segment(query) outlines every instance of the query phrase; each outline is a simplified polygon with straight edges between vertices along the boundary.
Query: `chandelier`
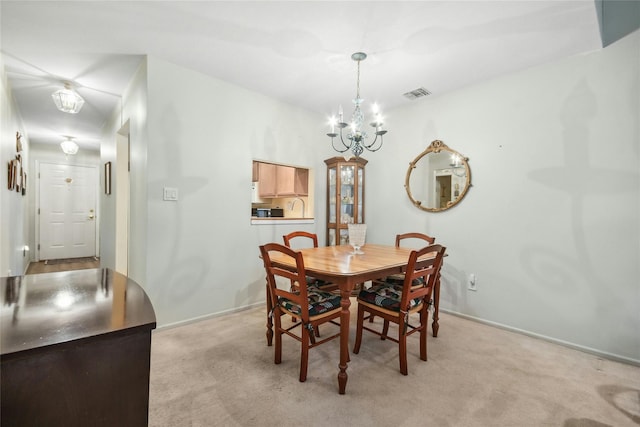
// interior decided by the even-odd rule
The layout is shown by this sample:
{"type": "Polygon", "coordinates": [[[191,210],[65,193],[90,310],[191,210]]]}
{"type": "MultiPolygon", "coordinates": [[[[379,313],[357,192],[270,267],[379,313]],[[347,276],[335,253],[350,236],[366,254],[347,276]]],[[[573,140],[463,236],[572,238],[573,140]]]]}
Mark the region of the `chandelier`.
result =
{"type": "Polygon", "coordinates": [[[77,144],[69,137],[67,137],[67,139],[60,143],[61,148],[65,155],[75,155],[78,151],[79,148],[77,144]]]}
{"type": "Polygon", "coordinates": [[[452,168],[452,170],[453,174],[459,177],[463,177],[466,173],[466,169],[463,163],[463,161],[462,157],[458,154],[455,153],[451,155],[451,163],[449,164],[452,168]]]}
{"type": "Polygon", "coordinates": [[[52,94],[53,100],[56,106],[60,111],[72,114],[78,113],[82,107],[85,101],[78,93],[72,90],[69,83],[64,83],[65,88],[57,91],[52,94]]]}
{"type": "Polygon", "coordinates": [[[357,52],[351,55],[352,60],[357,61],[357,85],[356,96],[353,100],[355,107],[351,117],[351,123],[344,123],[342,107],[340,106],[337,118],[334,116],[330,118],[329,124],[331,128],[331,132],[326,134],[331,138],[332,146],[337,152],[342,153],[351,150],[355,157],[359,157],[365,149],[372,152],[379,150],[382,146],[383,142],[383,136],[388,131],[382,129],[383,124],[382,117],[377,104],[373,104],[372,108],[374,116],[374,121],[369,124],[375,129],[375,137],[371,143],[367,143],[368,133],[362,128],[365,121],[364,115],[361,109],[361,105],[364,100],[360,96],[360,62],[366,59],[367,55],[362,52],[357,52]],[[339,135],[341,145],[336,146],[335,139],[339,135]],[[349,127],[349,131],[344,136],[343,129],[349,127]],[[339,133],[336,132],[336,127],[339,129],[339,133]]]}

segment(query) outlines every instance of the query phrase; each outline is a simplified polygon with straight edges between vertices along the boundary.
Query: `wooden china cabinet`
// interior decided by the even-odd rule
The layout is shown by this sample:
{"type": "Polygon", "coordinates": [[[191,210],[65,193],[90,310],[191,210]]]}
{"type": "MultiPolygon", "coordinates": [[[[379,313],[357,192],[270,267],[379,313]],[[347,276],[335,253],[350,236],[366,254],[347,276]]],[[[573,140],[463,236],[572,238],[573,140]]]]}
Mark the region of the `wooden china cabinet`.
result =
{"type": "Polygon", "coordinates": [[[368,161],[360,157],[347,160],[343,157],[333,157],[325,161],[327,168],[327,246],[348,244],[348,223],[364,223],[364,198],[365,176],[364,168],[368,161]]]}

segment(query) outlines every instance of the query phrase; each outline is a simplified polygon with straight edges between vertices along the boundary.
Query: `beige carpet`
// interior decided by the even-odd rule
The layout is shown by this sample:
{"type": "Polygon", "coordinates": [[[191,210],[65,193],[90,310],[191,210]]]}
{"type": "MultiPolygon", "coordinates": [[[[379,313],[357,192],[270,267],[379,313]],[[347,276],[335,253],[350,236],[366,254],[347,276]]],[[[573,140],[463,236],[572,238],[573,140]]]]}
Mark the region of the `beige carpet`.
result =
{"type": "Polygon", "coordinates": [[[273,348],[266,346],[264,309],[259,308],[207,320],[176,328],[154,331],[152,343],[150,394],[150,426],[431,426],[558,426],[573,427],[640,426],[640,368],[607,360],[568,348],[442,313],[439,338],[428,337],[428,362],[419,361],[417,335],[409,338],[409,376],[399,374],[397,345],[365,333],[360,354],[351,356],[346,395],[339,395],[337,389],[338,341],[333,341],[311,350],[308,377],[305,383],[298,382],[299,346],[290,338],[284,337],[283,364],[273,364],[273,348]]]}

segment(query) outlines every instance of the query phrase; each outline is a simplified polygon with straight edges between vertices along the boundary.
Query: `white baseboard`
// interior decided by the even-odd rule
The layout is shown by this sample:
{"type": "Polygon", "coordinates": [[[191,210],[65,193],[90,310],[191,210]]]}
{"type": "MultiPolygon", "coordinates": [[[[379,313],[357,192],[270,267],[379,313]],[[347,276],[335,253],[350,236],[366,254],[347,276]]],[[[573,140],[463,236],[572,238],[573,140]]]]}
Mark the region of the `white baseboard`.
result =
{"type": "Polygon", "coordinates": [[[239,312],[248,310],[258,306],[265,306],[265,301],[259,302],[244,306],[205,315],[193,318],[160,326],[156,327],[158,331],[183,326],[205,320],[218,317],[225,315],[239,312]]]}
{"type": "Polygon", "coordinates": [[[605,352],[599,350],[565,341],[539,334],[491,321],[457,312],[445,309],[441,307],[439,311],[484,324],[496,327],[513,332],[540,339],[594,355],[602,358],[636,366],[640,366],[640,360],[605,352]]]}

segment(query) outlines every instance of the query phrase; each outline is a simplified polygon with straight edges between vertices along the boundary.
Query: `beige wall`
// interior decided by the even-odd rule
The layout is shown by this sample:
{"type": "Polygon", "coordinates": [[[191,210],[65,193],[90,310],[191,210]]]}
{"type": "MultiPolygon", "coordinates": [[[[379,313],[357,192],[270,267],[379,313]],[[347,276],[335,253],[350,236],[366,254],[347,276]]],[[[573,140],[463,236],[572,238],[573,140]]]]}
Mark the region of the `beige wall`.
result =
{"type": "MultiPolygon", "coordinates": [[[[20,132],[23,136],[22,141],[23,146],[22,159],[23,167],[29,167],[29,139],[22,125],[17,109],[7,82],[4,64],[0,57],[0,92],[0,163],[2,170],[0,181],[0,276],[21,275],[26,271],[30,254],[25,248],[28,244],[29,237],[28,224],[28,197],[13,191],[8,191],[8,179],[7,168],[8,162],[16,158],[16,132],[20,132]]],[[[31,170],[27,168],[28,184],[32,182],[31,170]]],[[[29,194],[31,191],[32,185],[28,185],[29,194]]]]}
{"type": "MultiPolygon", "coordinates": [[[[258,159],[279,163],[292,164],[324,171],[323,159],[332,156],[331,149],[325,145],[323,127],[316,115],[231,84],[149,57],[144,70],[131,88],[132,93],[144,94],[133,99],[125,95],[123,120],[129,120],[131,129],[141,129],[137,137],[132,134],[132,178],[132,208],[130,276],[143,285],[151,297],[161,326],[183,322],[196,318],[261,303],[264,299],[264,275],[258,255],[258,244],[270,241],[281,241],[282,235],[301,227],[293,225],[273,226],[251,226],[250,219],[252,159],[258,159]],[[178,188],[179,201],[162,201],[163,187],[178,188]]],[[[318,191],[323,182],[314,181],[316,225],[324,223],[324,190],[318,191]]],[[[107,149],[102,160],[106,161],[110,153],[107,149]]],[[[303,225],[305,229],[314,230],[314,225],[303,225]]]]}
{"type": "Polygon", "coordinates": [[[640,60],[640,31],[632,35],[601,50],[508,75],[439,97],[427,98],[409,107],[388,112],[389,133],[383,149],[367,157],[367,220],[370,224],[366,236],[373,241],[392,243],[396,232],[421,231],[434,236],[449,249],[444,269],[441,308],[468,316],[640,363],[640,243],[640,60]],[[403,186],[408,163],[437,138],[469,158],[473,185],[460,205],[441,213],[425,213],[411,205],[403,186]],[[477,292],[466,290],[469,273],[477,276],[477,292]]]}

